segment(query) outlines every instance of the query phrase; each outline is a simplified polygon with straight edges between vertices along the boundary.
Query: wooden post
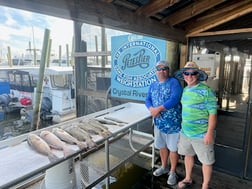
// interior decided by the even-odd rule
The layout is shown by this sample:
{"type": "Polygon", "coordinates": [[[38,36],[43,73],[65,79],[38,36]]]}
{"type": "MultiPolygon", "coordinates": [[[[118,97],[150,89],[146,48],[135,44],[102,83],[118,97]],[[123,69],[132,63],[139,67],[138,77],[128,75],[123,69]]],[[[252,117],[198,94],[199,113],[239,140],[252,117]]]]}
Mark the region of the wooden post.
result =
{"type": "Polygon", "coordinates": [[[185,45],[180,45],[180,61],[179,68],[183,68],[184,67],[186,62],[187,62],[187,56],[188,58],[187,51],[188,47],[185,45]]]}
{"type": "Polygon", "coordinates": [[[33,59],[34,65],[37,65],[37,58],[36,53],[36,49],[34,47],[33,52],[33,59]]]}
{"type": "Polygon", "coordinates": [[[11,50],[9,46],[7,47],[8,53],[8,63],[11,68],[13,65],[12,59],[11,56],[11,50]]]}
{"type": "Polygon", "coordinates": [[[71,60],[70,64],[71,62],[71,66],[74,66],[75,64],[74,51],[75,53],[75,40],[73,36],[72,41],[72,45],[71,58],[70,62],[71,60]]]}
{"type": "MultiPolygon", "coordinates": [[[[87,57],[76,57],[75,60],[75,67],[76,87],[76,105],[77,117],[79,117],[87,114],[87,97],[79,94],[81,90],[86,88],[87,84],[87,57]]],[[[81,40],[81,29],[82,23],[80,22],[74,22],[74,26],[75,46],[75,51],[78,52],[86,52],[87,50],[86,42],[85,42],[81,40]]]]}
{"type": "Polygon", "coordinates": [[[179,67],[179,47],[178,43],[170,41],[168,41],[167,44],[167,61],[169,62],[170,66],[170,74],[172,75],[179,67]]]}
{"type": "Polygon", "coordinates": [[[49,42],[50,30],[46,29],[45,30],[43,44],[42,52],[41,56],[41,60],[40,65],[38,82],[37,84],[35,96],[35,103],[33,109],[33,113],[31,127],[31,131],[33,131],[39,129],[40,125],[40,115],[41,99],[43,92],[43,81],[45,68],[47,52],[48,44],[49,42]]]}
{"type": "Polygon", "coordinates": [[[67,43],[66,45],[66,61],[68,67],[69,65],[69,47],[67,43]]]}
{"type": "MultiPolygon", "coordinates": [[[[95,36],[95,47],[97,53],[98,51],[98,43],[97,36],[95,36]]],[[[99,61],[98,56],[95,56],[96,61],[96,65],[99,65],[99,61]]]]}
{"type": "Polygon", "coordinates": [[[61,44],[59,47],[59,66],[61,66],[61,54],[62,50],[61,49],[61,44]]]}
{"type": "Polygon", "coordinates": [[[49,40],[49,41],[47,53],[46,64],[47,67],[51,66],[50,65],[51,51],[52,39],[49,40]]]}
{"type": "MultiPolygon", "coordinates": [[[[102,49],[101,49],[104,53],[107,49],[106,45],[106,37],[105,28],[103,27],[101,27],[101,43],[102,49]]],[[[107,63],[107,56],[102,56],[101,60],[101,64],[102,68],[105,68],[105,67],[107,63]]],[[[106,70],[102,69],[102,73],[104,77],[105,75],[105,71],[106,70]]]]}

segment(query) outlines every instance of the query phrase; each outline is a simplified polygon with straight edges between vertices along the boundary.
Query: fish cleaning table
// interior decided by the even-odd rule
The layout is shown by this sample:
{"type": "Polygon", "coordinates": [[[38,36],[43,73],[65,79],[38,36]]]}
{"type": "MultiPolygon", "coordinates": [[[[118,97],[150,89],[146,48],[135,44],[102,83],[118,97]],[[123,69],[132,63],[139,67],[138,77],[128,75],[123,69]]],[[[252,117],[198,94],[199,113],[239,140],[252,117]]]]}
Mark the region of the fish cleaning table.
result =
{"type": "MultiPolygon", "coordinates": [[[[109,130],[111,132],[111,136],[104,138],[98,135],[92,136],[93,139],[97,144],[105,146],[105,158],[107,163],[105,173],[99,178],[88,184],[87,188],[93,186],[104,178],[108,177],[112,170],[109,166],[109,148],[110,142],[121,138],[120,134],[129,134],[129,143],[134,153],[130,156],[141,153],[144,155],[149,155],[153,158],[152,165],[154,167],[154,150],[152,146],[152,154],[146,154],[142,151],[154,143],[152,135],[142,132],[133,130],[131,129],[143,121],[151,118],[150,114],[144,104],[136,103],[126,103],[121,105],[117,106],[74,119],[32,132],[32,133],[37,134],[44,130],[51,131],[54,127],[66,128],[72,125],[77,124],[83,120],[92,119],[102,120],[104,124],[109,130]],[[135,148],[133,142],[131,141],[134,134],[147,139],[145,144],[139,148],[135,148]],[[108,124],[113,123],[115,124],[108,124]]],[[[62,163],[79,156],[80,155],[85,158],[89,156],[90,151],[95,151],[95,149],[90,149],[89,151],[81,150],[75,145],[65,144],[75,152],[67,157],[64,157],[63,151],[52,149],[53,153],[59,158],[57,162],[50,162],[47,156],[38,153],[29,146],[26,139],[28,134],[24,134],[13,138],[2,141],[0,141],[0,189],[11,188],[37,175],[44,173],[48,170],[62,163]]],[[[130,157],[125,158],[121,163],[127,161],[130,157]]],[[[107,185],[110,184],[108,180],[107,185]]]]}

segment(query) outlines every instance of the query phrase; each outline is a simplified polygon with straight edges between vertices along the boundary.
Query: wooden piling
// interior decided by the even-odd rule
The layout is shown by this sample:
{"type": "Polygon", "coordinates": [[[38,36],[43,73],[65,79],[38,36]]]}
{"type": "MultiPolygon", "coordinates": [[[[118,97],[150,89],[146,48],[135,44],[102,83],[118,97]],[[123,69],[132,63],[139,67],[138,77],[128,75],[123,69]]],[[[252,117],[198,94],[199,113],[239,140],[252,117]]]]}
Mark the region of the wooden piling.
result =
{"type": "Polygon", "coordinates": [[[41,99],[43,92],[43,81],[45,69],[47,53],[48,44],[49,42],[50,30],[46,29],[45,28],[44,36],[42,52],[40,65],[38,82],[37,85],[35,95],[35,101],[33,109],[33,113],[31,127],[31,132],[40,128],[40,113],[41,103],[41,99]]]}

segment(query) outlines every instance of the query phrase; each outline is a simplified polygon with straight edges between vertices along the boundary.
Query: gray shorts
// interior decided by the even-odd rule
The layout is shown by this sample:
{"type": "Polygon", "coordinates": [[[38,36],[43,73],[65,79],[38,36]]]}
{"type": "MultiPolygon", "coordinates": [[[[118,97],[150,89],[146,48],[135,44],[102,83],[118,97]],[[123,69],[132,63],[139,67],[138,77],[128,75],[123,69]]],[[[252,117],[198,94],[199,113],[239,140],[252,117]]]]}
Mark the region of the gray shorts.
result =
{"type": "Polygon", "coordinates": [[[160,131],[155,125],[154,128],[154,142],[155,148],[159,149],[161,148],[165,148],[169,149],[169,151],[173,152],[177,152],[178,147],[179,133],[170,134],[166,134],[161,132],[160,131]]]}
{"type": "Polygon", "coordinates": [[[192,156],[197,155],[198,158],[201,163],[205,165],[212,165],[215,161],[214,144],[210,144],[208,145],[204,144],[203,138],[189,138],[183,134],[181,132],[180,135],[178,146],[178,153],[181,155],[185,155],[192,156]]]}

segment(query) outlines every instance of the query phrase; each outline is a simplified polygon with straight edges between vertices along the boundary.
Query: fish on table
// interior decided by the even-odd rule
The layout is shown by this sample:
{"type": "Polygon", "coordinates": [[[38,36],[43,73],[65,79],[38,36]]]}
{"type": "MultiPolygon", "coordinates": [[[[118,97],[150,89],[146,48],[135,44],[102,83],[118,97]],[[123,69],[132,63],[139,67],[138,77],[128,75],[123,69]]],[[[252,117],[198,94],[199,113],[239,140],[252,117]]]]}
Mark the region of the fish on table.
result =
{"type": "Polygon", "coordinates": [[[85,131],[76,125],[74,126],[70,126],[64,129],[67,132],[75,138],[80,141],[83,141],[87,143],[89,149],[90,148],[95,147],[96,145],[96,144],[92,139],[92,138],[89,133],[85,131]]]}
{"type": "Polygon", "coordinates": [[[60,128],[53,128],[52,131],[53,135],[54,134],[63,141],[69,144],[76,144],[79,148],[83,150],[83,149],[87,149],[88,147],[87,143],[82,141],[80,141],[75,138],[67,132],[64,130],[60,128]]]}
{"type": "Polygon", "coordinates": [[[119,119],[113,117],[105,116],[104,119],[116,122],[122,124],[128,124],[128,122],[123,121],[119,119]]]}
{"type": "Polygon", "coordinates": [[[67,146],[65,142],[61,141],[56,135],[49,131],[45,130],[40,132],[40,137],[46,141],[49,146],[57,150],[63,150],[64,156],[65,157],[66,157],[74,153],[75,151],[67,146]]]}
{"type": "Polygon", "coordinates": [[[106,138],[110,136],[112,134],[108,131],[105,131],[99,128],[94,126],[88,122],[82,122],[78,124],[78,128],[79,127],[90,134],[91,135],[98,135],[104,137],[102,138],[106,138]]]}
{"type": "Polygon", "coordinates": [[[58,157],[52,152],[50,147],[42,138],[35,134],[31,133],[30,132],[27,136],[27,141],[30,146],[36,151],[41,154],[48,156],[50,162],[54,162],[58,160],[58,157]]]}
{"type": "Polygon", "coordinates": [[[105,126],[101,124],[101,123],[94,119],[89,119],[87,120],[83,120],[79,123],[78,127],[79,126],[86,131],[92,134],[97,134],[105,138],[109,137],[112,133],[107,129],[109,128],[105,126]]]}
{"type": "Polygon", "coordinates": [[[109,127],[105,126],[98,121],[94,119],[89,119],[88,122],[89,124],[97,128],[98,128],[104,132],[109,132],[111,135],[111,133],[108,128],[109,127]]]}
{"type": "Polygon", "coordinates": [[[100,118],[95,118],[95,120],[102,124],[112,125],[119,126],[123,126],[126,124],[124,123],[118,123],[113,121],[107,120],[100,118]]]}

